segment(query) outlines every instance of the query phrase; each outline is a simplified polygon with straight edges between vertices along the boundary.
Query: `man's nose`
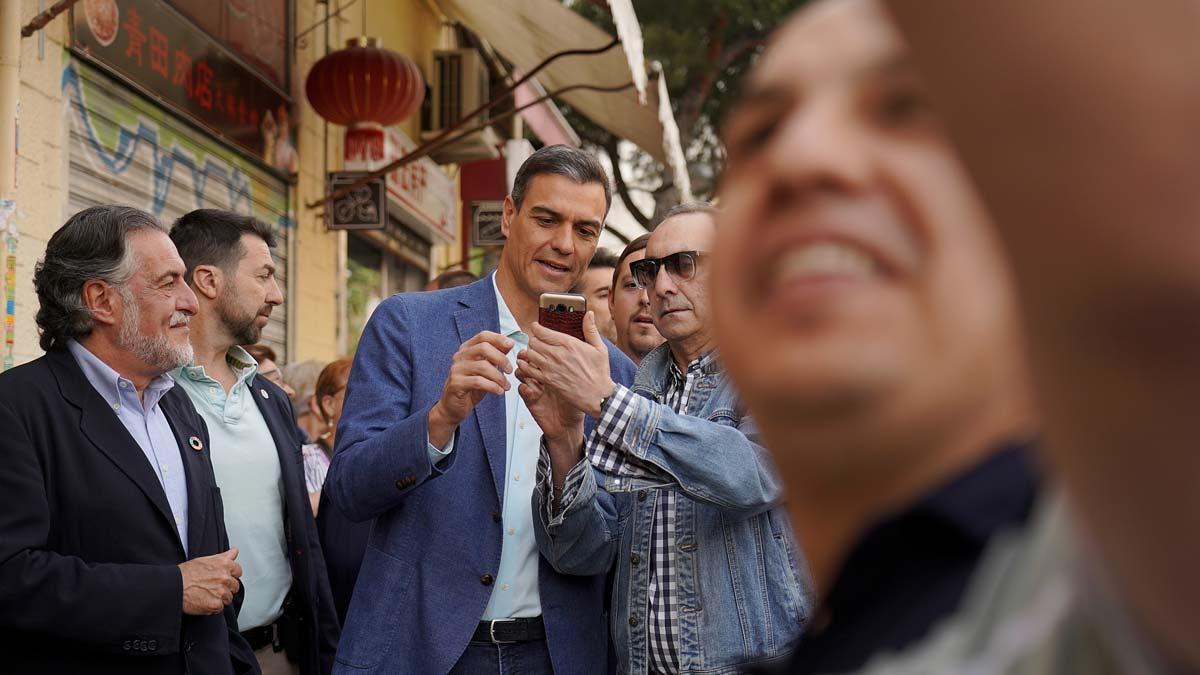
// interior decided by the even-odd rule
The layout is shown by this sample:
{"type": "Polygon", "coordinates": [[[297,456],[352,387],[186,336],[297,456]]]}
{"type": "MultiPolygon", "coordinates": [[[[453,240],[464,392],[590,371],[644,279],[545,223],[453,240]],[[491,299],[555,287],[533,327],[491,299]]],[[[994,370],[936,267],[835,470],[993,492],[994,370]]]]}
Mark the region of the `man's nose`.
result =
{"type": "Polygon", "coordinates": [[[678,294],[678,288],[673,278],[667,271],[665,265],[661,265],[657,268],[655,278],[652,285],[656,295],[663,297],[670,295],[678,294]]]}
{"type": "Polygon", "coordinates": [[[550,243],[553,249],[558,252],[565,255],[569,255],[574,253],[574,243],[573,229],[570,224],[565,224],[555,230],[553,237],[550,243]]]}
{"type": "Polygon", "coordinates": [[[797,109],[788,117],[776,142],[769,148],[767,157],[772,169],[771,173],[787,184],[789,190],[822,190],[851,191],[866,184],[870,177],[871,165],[868,138],[869,133],[860,117],[849,109],[850,103],[839,98],[829,97],[797,109]]]}
{"type": "Polygon", "coordinates": [[[266,299],[267,304],[274,306],[281,305],[284,301],[284,296],[278,284],[276,279],[272,276],[266,299]]]}
{"type": "Polygon", "coordinates": [[[179,284],[181,291],[177,294],[176,303],[176,310],[189,315],[195,315],[198,311],[198,301],[196,296],[189,284],[179,284]]]}

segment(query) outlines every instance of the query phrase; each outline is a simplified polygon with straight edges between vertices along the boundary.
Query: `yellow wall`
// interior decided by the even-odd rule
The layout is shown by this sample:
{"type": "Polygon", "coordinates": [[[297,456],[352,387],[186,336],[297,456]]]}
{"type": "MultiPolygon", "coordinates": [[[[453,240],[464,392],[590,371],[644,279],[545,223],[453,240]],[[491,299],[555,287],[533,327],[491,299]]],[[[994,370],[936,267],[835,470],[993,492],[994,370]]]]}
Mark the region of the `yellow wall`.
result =
{"type": "MultiPolygon", "coordinates": [[[[341,170],[343,127],[328,126],[328,168],[322,165],[324,123],[308,104],[303,92],[304,80],[312,64],[324,54],[324,30],[320,27],[312,33],[305,47],[297,50],[294,93],[300,110],[299,155],[301,164],[296,215],[297,248],[293,272],[295,279],[292,315],[294,344],[293,355],[296,360],[330,360],[338,356],[337,316],[338,312],[339,237],[334,233],[327,232],[319,209],[308,209],[303,205],[323,195],[325,170],[341,170]]],[[[441,23],[422,0],[398,0],[391,2],[360,2],[343,13],[344,22],[332,20],[330,42],[333,49],[344,48],[345,40],[362,35],[364,7],[369,36],[381,38],[385,47],[403,53],[414,59],[427,78],[432,71],[432,52],[436,48],[441,23]]],[[[323,17],[324,9],[312,0],[298,0],[296,29],[302,30],[323,17]]],[[[400,125],[408,135],[419,142],[419,115],[400,125]]]]}
{"type": "MultiPolygon", "coordinates": [[[[38,60],[38,35],[21,39],[17,181],[15,197],[17,204],[16,220],[20,234],[17,255],[14,363],[19,364],[41,356],[35,319],[38,305],[32,282],[34,266],[43,253],[48,239],[64,221],[67,202],[66,180],[67,163],[61,83],[64,54],[63,47],[67,37],[67,19],[65,14],[48,25],[45,30],[44,59],[38,60]]],[[[26,22],[38,13],[38,0],[21,0],[21,18],[26,22]]],[[[0,235],[0,247],[5,243],[0,235]]]]}
{"type": "MultiPolygon", "coordinates": [[[[330,124],[326,149],[323,120],[313,111],[304,94],[304,79],[312,65],[325,54],[325,28],[319,27],[310,33],[303,48],[297,48],[293,68],[293,95],[299,111],[299,123],[297,147],[300,169],[294,200],[295,238],[295,254],[290,271],[294,280],[289,298],[293,360],[315,359],[327,362],[337,357],[338,259],[338,236],[327,231],[320,212],[303,206],[324,194],[325,159],[328,154],[330,171],[340,167],[342,133],[330,124]]],[[[295,27],[299,33],[324,17],[325,6],[310,0],[297,0],[295,27]]],[[[336,47],[341,23],[334,19],[330,21],[331,43],[336,47]]]]}

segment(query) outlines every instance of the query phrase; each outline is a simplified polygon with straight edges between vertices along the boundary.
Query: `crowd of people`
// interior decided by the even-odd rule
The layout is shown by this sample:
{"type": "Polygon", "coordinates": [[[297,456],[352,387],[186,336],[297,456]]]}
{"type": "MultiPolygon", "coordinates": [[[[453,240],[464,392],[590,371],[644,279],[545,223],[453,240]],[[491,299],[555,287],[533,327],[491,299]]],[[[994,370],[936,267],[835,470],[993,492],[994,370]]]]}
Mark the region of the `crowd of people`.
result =
{"type": "Polygon", "coordinates": [[[1200,556],[1194,536],[1200,517],[1195,315],[1200,249],[1187,218],[1199,205],[1194,159],[1177,137],[1200,110],[1200,83],[1161,53],[1195,64],[1195,3],[991,5],[935,0],[819,0],[777,28],[722,131],[727,163],[714,204],[681,203],[618,254],[597,248],[613,196],[603,168],[591,154],[568,146],[544,146],[521,165],[503,209],[500,265],[483,279],[457,269],[378,305],[352,358],[285,365],[258,338],[283,296],[274,278],[272,230],[254,218],[205,208],[166,226],[137,208],[99,205],[74,214],[50,240],[35,276],[43,357],[0,375],[0,671],[18,673],[385,673],[389,674],[802,673],[1177,673],[1200,671],[1200,556]],[[542,324],[540,296],[573,291],[587,299],[581,339],[542,324]],[[1114,35],[1127,47],[1119,56],[1103,48],[1114,35]]]}

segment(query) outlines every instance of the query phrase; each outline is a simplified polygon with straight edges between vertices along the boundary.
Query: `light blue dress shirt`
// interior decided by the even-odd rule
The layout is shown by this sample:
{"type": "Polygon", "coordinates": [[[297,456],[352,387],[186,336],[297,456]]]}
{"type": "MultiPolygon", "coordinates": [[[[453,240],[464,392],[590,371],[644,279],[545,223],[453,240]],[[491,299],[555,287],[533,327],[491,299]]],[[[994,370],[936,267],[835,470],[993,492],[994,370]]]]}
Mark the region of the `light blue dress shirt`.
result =
{"type": "Polygon", "coordinates": [[[518,382],[515,376],[517,354],[528,346],[528,337],[523,333],[496,286],[494,272],[492,280],[499,312],[499,333],[514,340],[516,345],[507,355],[514,372],[507,375],[511,386],[505,395],[506,425],[506,471],[502,514],[503,540],[500,562],[492,595],[481,619],[486,620],[538,616],[542,614],[538,585],[539,554],[534,536],[531,500],[536,481],[536,471],[542,432],[518,393],[518,382]]]}
{"type": "Polygon", "coordinates": [[[132,382],[118,373],[74,339],[68,341],[68,349],[91,385],[107,403],[145,455],[166,495],[185,554],[188,550],[188,504],[187,483],[182,454],[175,436],[159,404],[160,399],[176,384],[169,374],[163,374],[151,380],[140,399],[132,382]]]}
{"type": "Polygon", "coordinates": [[[254,398],[266,392],[250,386],[258,366],[243,348],[235,346],[228,351],[226,358],[238,378],[228,392],[200,366],[186,366],[175,372],[175,380],[188,395],[208,426],[214,474],[224,502],[225,523],[231,545],[238,547],[245,595],[238,617],[238,628],[242,631],[271,624],[281,615],[283,603],[292,584],[292,571],[287,557],[282,474],[275,441],[254,398]]]}

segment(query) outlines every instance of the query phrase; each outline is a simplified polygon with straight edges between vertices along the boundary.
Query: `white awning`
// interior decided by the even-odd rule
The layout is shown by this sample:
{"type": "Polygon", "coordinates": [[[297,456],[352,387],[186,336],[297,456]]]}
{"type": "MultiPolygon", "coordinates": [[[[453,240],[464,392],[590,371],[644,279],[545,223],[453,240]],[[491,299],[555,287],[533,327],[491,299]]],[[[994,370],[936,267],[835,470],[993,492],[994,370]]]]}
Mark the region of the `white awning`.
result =
{"type": "MultiPolygon", "coordinates": [[[[599,55],[563,57],[537,74],[537,79],[549,92],[578,83],[605,87],[618,86],[634,81],[645,89],[643,103],[636,88],[614,93],[577,90],[564,94],[561,99],[579,112],[618,137],[631,141],[671,170],[684,194],[689,194],[685,162],[673,116],[661,112],[670,110],[670,103],[661,98],[666,94],[665,86],[645,86],[647,72],[641,53],[640,34],[631,4],[617,0],[613,4],[614,19],[624,40],[624,49],[616,47],[599,55]],[[631,62],[641,71],[636,78],[631,70],[631,62]]],[[[522,71],[527,72],[552,54],[565,50],[602,47],[612,41],[612,37],[556,0],[434,0],[445,14],[473,31],[522,71]]]]}

